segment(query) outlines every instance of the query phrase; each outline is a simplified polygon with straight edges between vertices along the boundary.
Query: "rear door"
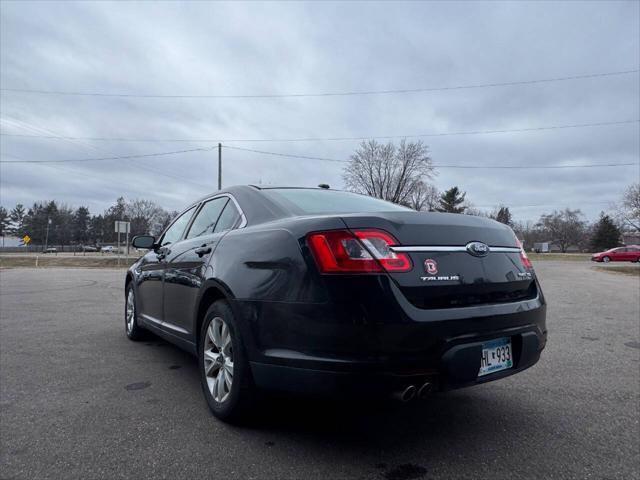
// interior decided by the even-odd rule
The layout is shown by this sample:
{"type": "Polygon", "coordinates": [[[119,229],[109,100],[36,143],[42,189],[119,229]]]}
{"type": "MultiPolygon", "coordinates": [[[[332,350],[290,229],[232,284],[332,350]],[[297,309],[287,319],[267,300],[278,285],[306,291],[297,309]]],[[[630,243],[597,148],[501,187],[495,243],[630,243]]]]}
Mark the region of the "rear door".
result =
{"type": "Polygon", "coordinates": [[[211,199],[203,203],[199,209],[183,240],[174,245],[166,259],[167,263],[164,278],[164,320],[163,327],[168,331],[173,334],[190,340],[195,332],[193,322],[197,299],[202,282],[205,277],[208,263],[219,241],[228,230],[239,225],[240,213],[233,200],[228,195],[222,195],[211,199]]]}
{"type": "Polygon", "coordinates": [[[622,248],[622,252],[623,251],[621,260],[627,261],[631,261],[635,260],[636,255],[633,247],[626,247],[622,248]]]}
{"type": "Polygon", "coordinates": [[[533,271],[526,264],[513,231],[507,226],[491,220],[467,215],[417,212],[393,212],[371,216],[349,215],[342,218],[351,230],[377,228],[388,232],[396,238],[399,244],[391,249],[398,253],[404,253],[410,257],[413,268],[406,272],[394,272],[389,274],[409,301],[419,308],[448,308],[517,301],[535,297],[537,293],[533,271]]]}
{"type": "Polygon", "coordinates": [[[629,261],[637,261],[640,257],[640,248],[636,247],[627,247],[629,251],[629,261]]]}

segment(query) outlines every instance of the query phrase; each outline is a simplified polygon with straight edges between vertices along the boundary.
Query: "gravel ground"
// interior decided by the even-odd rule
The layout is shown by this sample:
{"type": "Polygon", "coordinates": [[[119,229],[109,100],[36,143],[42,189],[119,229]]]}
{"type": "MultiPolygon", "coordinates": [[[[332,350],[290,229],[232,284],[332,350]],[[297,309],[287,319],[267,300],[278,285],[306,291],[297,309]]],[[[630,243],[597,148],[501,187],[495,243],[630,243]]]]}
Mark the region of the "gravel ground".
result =
{"type": "Polygon", "coordinates": [[[509,479],[526,478],[640,478],[640,304],[640,278],[591,269],[588,263],[547,261],[536,264],[548,302],[549,343],[538,365],[518,375],[489,384],[443,394],[406,406],[321,402],[288,398],[271,400],[261,421],[250,427],[231,427],[210,416],[200,390],[195,359],[154,336],[142,344],[126,340],[123,329],[123,270],[42,269],[0,270],[0,478],[171,478],[377,479],[386,480],[473,478],[509,479]]]}

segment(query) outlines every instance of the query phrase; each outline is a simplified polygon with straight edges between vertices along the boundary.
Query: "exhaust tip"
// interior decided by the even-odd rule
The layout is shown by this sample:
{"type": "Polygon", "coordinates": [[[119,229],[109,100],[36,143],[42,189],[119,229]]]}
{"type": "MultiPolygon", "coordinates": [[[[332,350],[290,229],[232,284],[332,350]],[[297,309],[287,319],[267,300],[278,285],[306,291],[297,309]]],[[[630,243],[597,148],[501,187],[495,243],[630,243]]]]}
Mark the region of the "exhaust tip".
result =
{"type": "Polygon", "coordinates": [[[426,382],[419,388],[417,394],[418,398],[423,399],[427,398],[433,389],[433,384],[429,382],[426,382]]]}
{"type": "Polygon", "coordinates": [[[405,389],[398,391],[393,394],[393,397],[402,402],[407,402],[411,400],[415,397],[417,390],[414,385],[408,385],[405,389]]]}

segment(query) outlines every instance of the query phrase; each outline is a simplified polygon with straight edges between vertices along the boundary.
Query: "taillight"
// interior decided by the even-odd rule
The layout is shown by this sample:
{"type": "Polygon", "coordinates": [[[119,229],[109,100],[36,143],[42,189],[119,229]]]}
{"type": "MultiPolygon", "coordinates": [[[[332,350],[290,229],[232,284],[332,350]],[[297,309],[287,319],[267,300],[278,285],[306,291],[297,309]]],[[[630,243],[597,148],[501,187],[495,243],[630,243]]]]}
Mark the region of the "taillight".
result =
{"type": "Polygon", "coordinates": [[[308,242],[321,273],[379,273],[384,271],[393,272],[405,272],[411,270],[412,266],[411,261],[407,254],[393,252],[390,247],[399,243],[389,234],[379,230],[368,229],[351,231],[345,230],[336,230],[312,233],[308,237],[308,242]]]}
{"type": "Polygon", "coordinates": [[[527,269],[533,269],[533,266],[524,249],[522,242],[519,240],[517,240],[517,244],[520,249],[520,257],[524,267],[527,269]]]}

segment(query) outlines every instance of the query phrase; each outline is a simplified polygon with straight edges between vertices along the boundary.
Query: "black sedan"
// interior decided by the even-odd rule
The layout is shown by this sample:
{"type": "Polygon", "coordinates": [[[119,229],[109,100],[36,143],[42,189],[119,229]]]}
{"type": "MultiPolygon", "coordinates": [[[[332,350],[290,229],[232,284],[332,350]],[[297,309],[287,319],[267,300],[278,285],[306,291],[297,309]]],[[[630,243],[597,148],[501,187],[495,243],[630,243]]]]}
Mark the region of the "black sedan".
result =
{"type": "Polygon", "coordinates": [[[237,186],[209,195],[186,208],[158,239],[150,236],[134,237],[133,246],[150,250],[127,271],[125,325],[128,338],[139,340],[145,328],[198,356],[203,393],[213,414],[227,421],[243,419],[255,403],[259,389],[314,394],[346,393],[393,396],[403,401],[425,397],[430,391],[451,389],[495,380],[521,371],[536,363],[546,343],[546,303],[529,260],[509,227],[491,220],[467,215],[419,212],[367,196],[322,188],[291,188],[237,186]]]}

